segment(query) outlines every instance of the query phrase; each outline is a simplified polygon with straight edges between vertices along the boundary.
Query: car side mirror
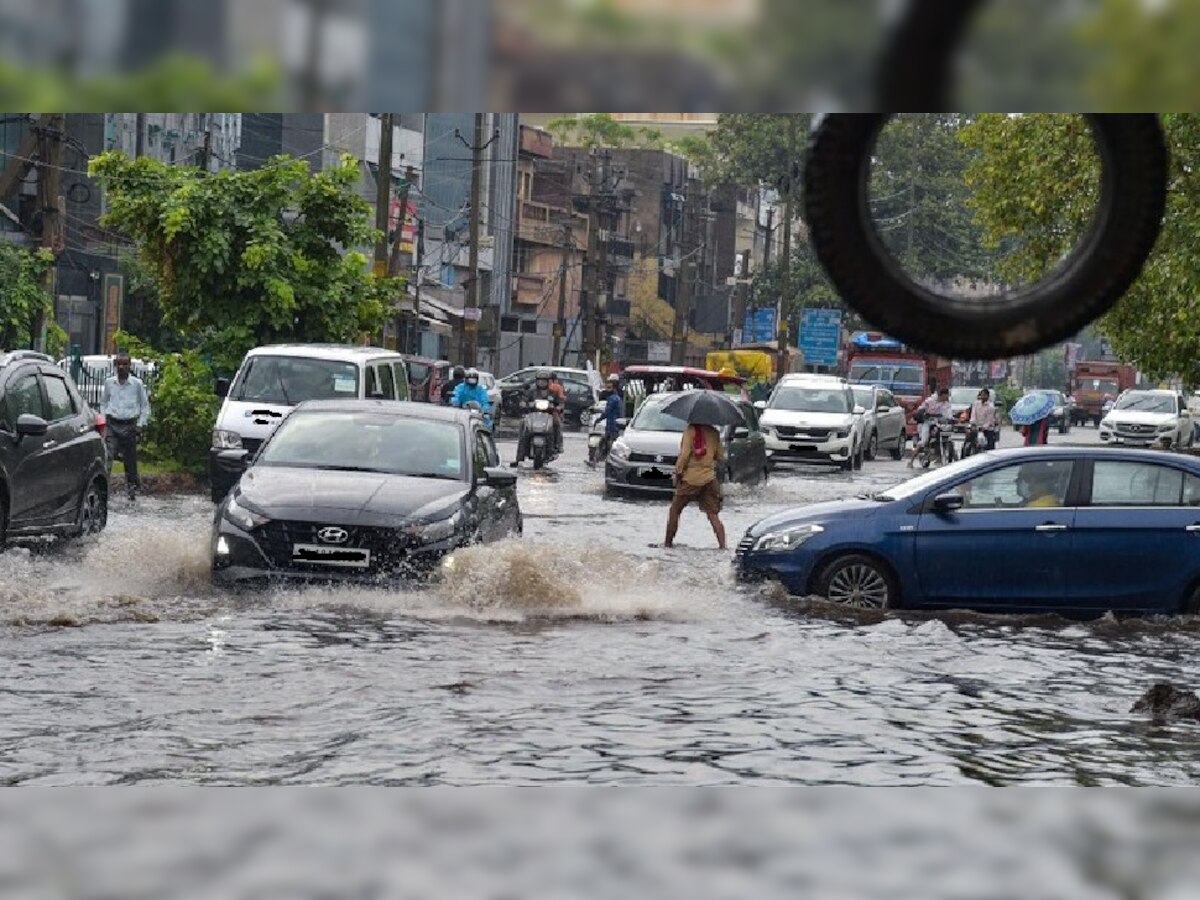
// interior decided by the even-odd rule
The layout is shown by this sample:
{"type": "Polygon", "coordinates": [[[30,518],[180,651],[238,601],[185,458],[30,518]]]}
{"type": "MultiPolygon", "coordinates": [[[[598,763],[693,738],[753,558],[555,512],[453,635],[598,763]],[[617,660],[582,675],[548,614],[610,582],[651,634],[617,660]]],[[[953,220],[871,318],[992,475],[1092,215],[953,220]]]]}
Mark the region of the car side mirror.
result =
{"type": "Polygon", "coordinates": [[[948,513],[960,510],[965,506],[965,499],[962,494],[954,493],[945,493],[937,496],[934,500],[934,511],[940,513],[948,513]]]}
{"type": "Polygon", "coordinates": [[[863,416],[866,412],[866,408],[860,405],[856,405],[853,410],[853,414],[856,416],[863,416]]]}
{"type": "Polygon", "coordinates": [[[755,408],[760,411],[766,411],[767,407],[766,401],[759,400],[761,401],[757,401],[753,404],[755,408]]]}
{"type": "Polygon", "coordinates": [[[748,428],[743,426],[739,426],[734,429],[732,436],[734,440],[747,439],[750,437],[750,432],[748,428]]]}
{"type": "Polygon", "coordinates": [[[485,468],[483,482],[489,486],[499,488],[514,487],[517,483],[517,474],[506,469],[495,467],[497,468],[485,468]]]}
{"type": "Polygon", "coordinates": [[[18,438],[43,436],[47,433],[48,427],[48,423],[41,417],[31,414],[22,414],[17,418],[16,431],[18,438]]]}
{"type": "Polygon", "coordinates": [[[217,396],[223,399],[227,397],[230,386],[230,380],[226,378],[217,378],[214,388],[214,391],[217,396]]]}

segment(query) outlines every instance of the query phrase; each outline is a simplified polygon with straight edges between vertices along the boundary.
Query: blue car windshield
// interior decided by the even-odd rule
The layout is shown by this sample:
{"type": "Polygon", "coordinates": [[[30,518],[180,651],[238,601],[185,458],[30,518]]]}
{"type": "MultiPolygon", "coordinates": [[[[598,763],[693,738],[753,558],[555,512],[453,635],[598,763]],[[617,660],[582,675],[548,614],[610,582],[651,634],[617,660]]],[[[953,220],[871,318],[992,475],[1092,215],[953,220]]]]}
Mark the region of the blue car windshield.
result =
{"type": "Polygon", "coordinates": [[[959,476],[966,475],[991,461],[986,456],[972,456],[965,460],[959,460],[934,471],[928,472],[904,482],[876,495],[880,500],[905,500],[923,493],[942,482],[955,481],[959,476]]]}

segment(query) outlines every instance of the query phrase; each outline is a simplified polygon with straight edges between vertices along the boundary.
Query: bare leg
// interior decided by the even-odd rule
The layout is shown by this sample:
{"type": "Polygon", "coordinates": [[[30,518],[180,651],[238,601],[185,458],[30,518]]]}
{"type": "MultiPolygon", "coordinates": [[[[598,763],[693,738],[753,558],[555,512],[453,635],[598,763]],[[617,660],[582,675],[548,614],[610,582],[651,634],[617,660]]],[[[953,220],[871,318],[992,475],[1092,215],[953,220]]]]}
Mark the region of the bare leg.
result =
{"type": "Polygon", "coordinates": [[[708,513],[707,516],[718,542],[719,549],[723,550],[727,549],[725,529],[717,513],[708,513]]]}
{"type": "Polygon", "coordinates": [[[680,517],[683,507],[677,500],[673,500],[669,510],[664,543],[664,548],[669,548],[673,546],[673,542],[677,533],[680,517]]]}

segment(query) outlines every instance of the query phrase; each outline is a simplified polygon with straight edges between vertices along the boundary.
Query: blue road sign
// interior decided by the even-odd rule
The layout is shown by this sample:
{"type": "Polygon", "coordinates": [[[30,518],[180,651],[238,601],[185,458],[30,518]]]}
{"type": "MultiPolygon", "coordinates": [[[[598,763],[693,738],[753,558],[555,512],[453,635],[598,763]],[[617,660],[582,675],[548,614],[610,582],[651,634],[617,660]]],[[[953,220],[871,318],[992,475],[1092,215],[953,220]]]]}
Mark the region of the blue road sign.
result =
{"type": "Polygon", "coordinates": [[[776,308],[760,308],[758,309],[747,309],[743,329],[743,341],[749,344],[770,342],[776,340],[776,308]]]}
{"type": "Polygon", "coordinates": [[[797,343],[803,354],[805,364],[833,367],[837,365],[842,333],[842,311],[837,309],[806,309],[802,315],[797,343]]]}

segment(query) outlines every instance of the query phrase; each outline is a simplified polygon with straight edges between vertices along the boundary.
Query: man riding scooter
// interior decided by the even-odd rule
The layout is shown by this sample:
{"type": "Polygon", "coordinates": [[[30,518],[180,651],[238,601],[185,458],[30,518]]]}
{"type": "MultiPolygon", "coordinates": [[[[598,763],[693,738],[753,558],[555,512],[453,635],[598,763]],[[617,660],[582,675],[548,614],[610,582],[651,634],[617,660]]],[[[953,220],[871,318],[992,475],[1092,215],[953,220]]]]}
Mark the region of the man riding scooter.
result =
{"type": "MultiPolygon", "coordinates": [[[[525,393],[521,402],[522,413],[532,410],[536,402],[543,399],[549,403],[554,423],[554,436],[555,446],[561,453],[562,439],[561,406],[557,393],[551,389],[549,370],[538,370],[534,384],[525,393]]],[[[511,465],[516,468],[529,454],[529,437],[523,420],[519,438],[516,459],[511,465]]]]}
{"type": "Polygon", "coordinates": [[[487,389],[481,384],[478,371],[474,368],[466,369],[464,379],[455,389],[450,401],[451,405],[458,408],[467,408],[469,404],[477,404],[483,416],[486,427],[490,430],[492,426],[491,412],[487,389]]]}
{"type": "Polygon", "coordinates": [[[594,451],[589,453],[588,466],[593,467],[600,461],[607,457],[612,444],[621,431],[617,421],[623,416],[624,403],[620,386],[620,376],[614,373],[608,377],[605,393],[605,403],[603,415],[601,421],[604,428],[599,445],[594,451]]]}

